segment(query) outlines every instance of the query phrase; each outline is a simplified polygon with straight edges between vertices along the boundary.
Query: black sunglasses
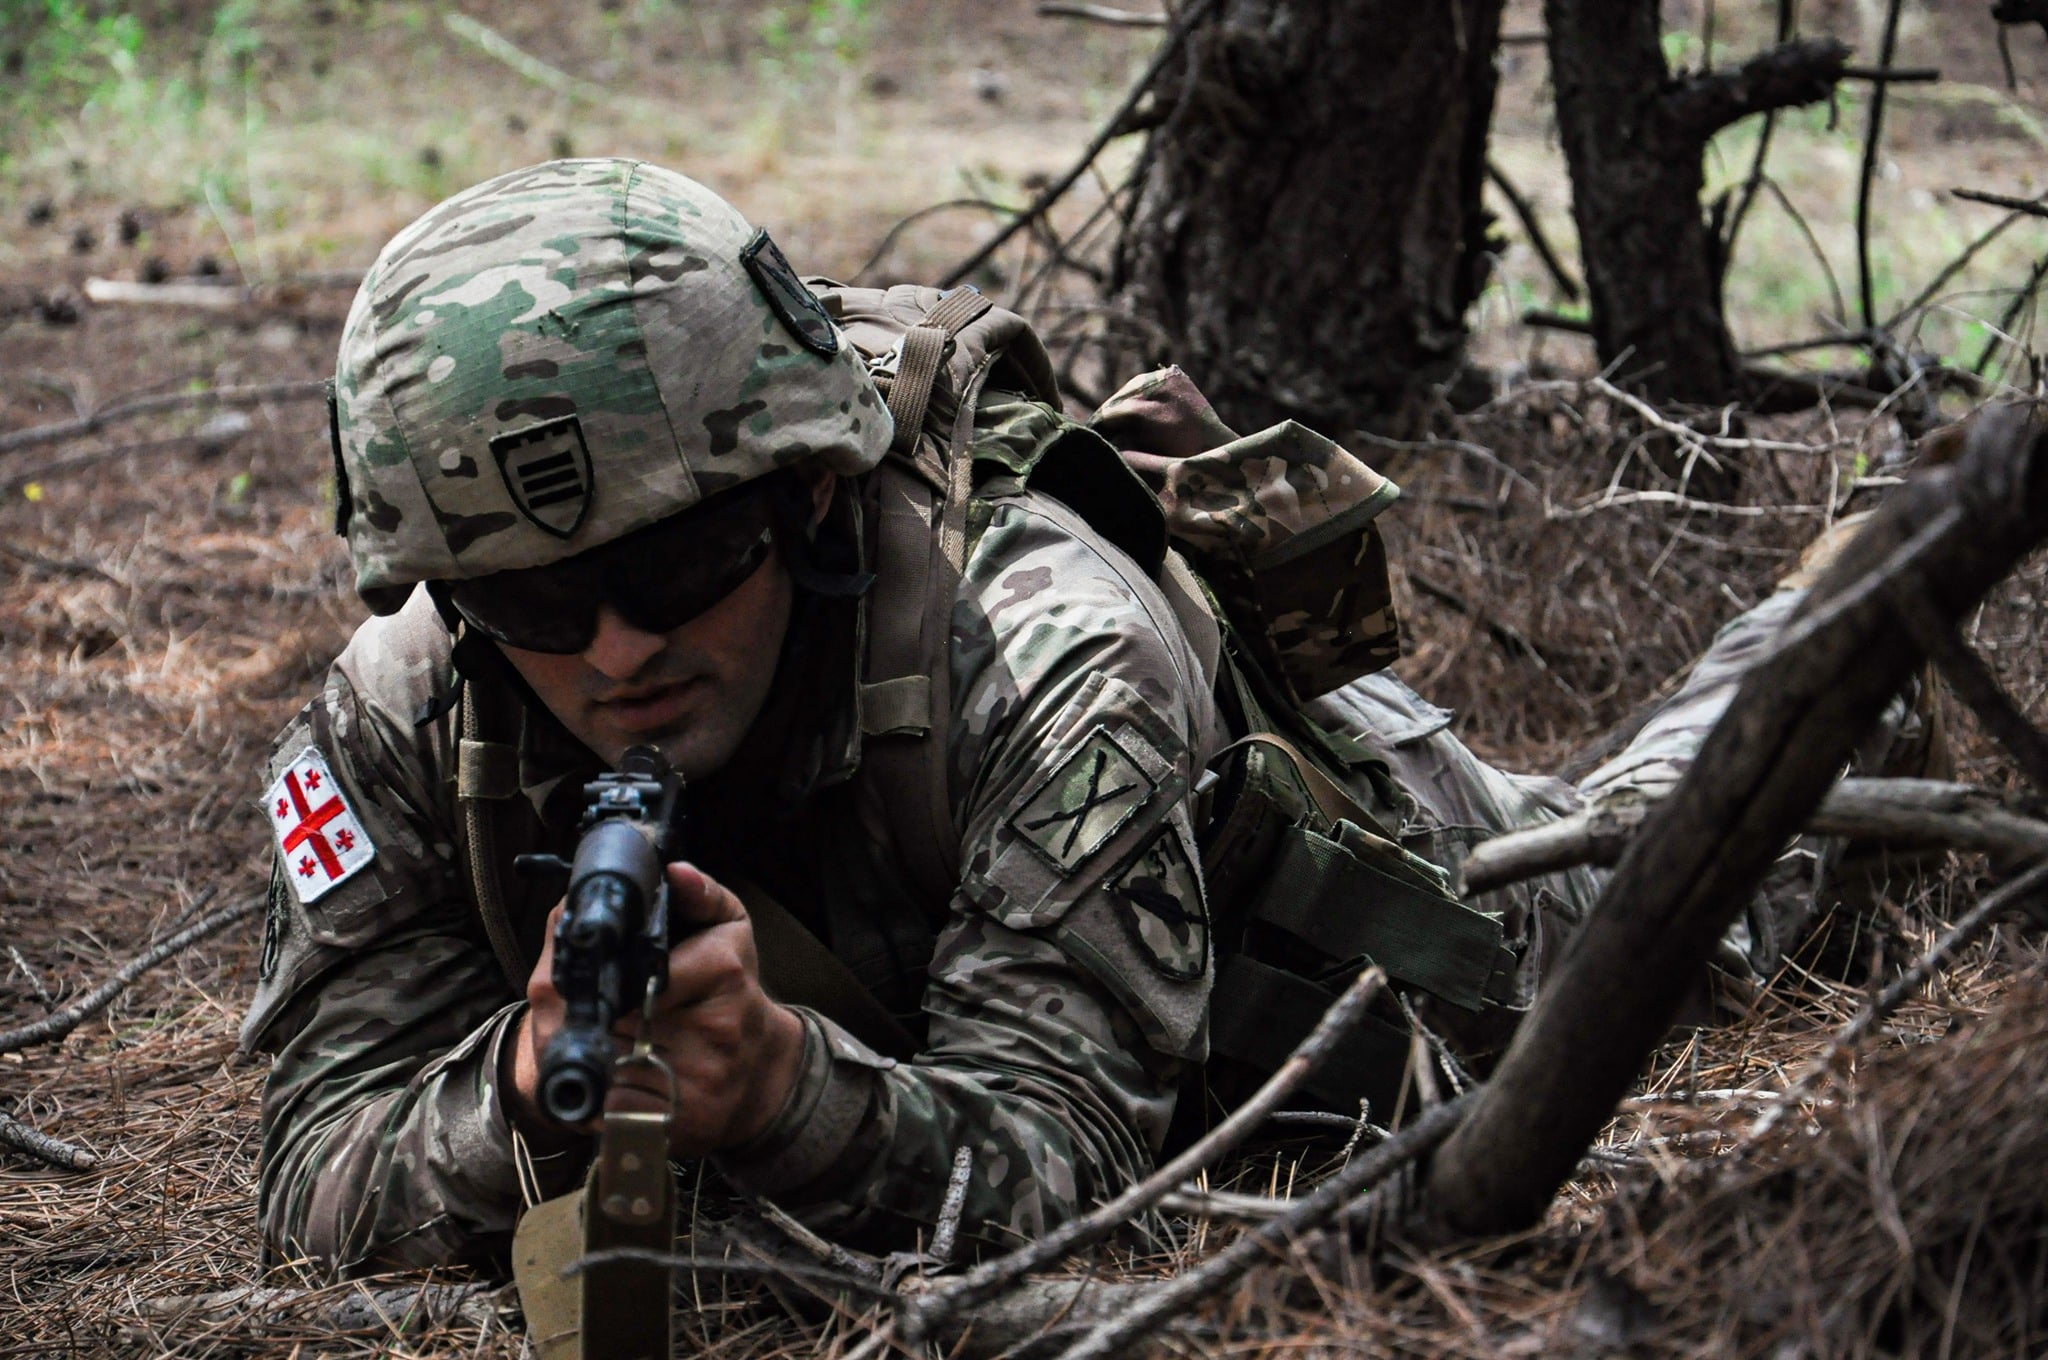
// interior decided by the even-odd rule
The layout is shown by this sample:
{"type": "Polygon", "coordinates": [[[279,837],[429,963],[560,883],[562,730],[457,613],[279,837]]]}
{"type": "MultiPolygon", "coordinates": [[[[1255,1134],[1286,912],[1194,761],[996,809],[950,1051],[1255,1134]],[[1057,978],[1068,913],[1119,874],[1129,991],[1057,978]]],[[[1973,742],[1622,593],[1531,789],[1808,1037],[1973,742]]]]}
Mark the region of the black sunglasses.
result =
{"type": "Polygon", "coordinates": [[[466,623],[496,641],[521,650],[557,654],[580,654],[595,637],[599,604],[609,604],[635,628],[664,634],[710,609],[733,592],[763,564],[775,545],[773,500],[764,487],[755,482],[561,562],[541,567],[506,570],[475,578],[438,582],[433,585],[466,623]]]}

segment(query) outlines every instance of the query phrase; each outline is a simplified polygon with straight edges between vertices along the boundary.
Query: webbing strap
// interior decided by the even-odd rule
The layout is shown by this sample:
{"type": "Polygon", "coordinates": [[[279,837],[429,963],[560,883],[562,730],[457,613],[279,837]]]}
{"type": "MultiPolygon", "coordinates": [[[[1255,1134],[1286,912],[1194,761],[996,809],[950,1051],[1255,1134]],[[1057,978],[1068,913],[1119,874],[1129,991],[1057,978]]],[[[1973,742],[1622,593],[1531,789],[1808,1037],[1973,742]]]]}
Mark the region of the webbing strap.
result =
{"type": "Polygon", "coordinates": [[[1468,1010],[1481,1009],[1502,941],[1502,923],[1381,865],[1359,857],[1337,841],[1300,826],[1288,828],[1253,916],[1285,931],[1334,959],[1370,958],[1394,977],[1468,1010]]]}
{"type": "Polygon", "coordinates": [[[831,1019],[877,1052],[904,1060],[914,1057],[918,1046],[906,1030],[814,933],[753,881],[728,878],[727,883],[747,908],[753,929],[762,986],[776,1001],[810,1008],[831,1019]]]}
{"type": "Polygon", "coordinates": [[[1208,763],[1212,768],[1231,751],[1255,744],[1270,747],[1285,756],[1299,776],[1308,795],[1330,825],[1347,820],[1363,835],[1389,852],[1400,853],[1398,845],[1386,836],[1377,819],[1347,791],[1330,778],[1296,745],[1277,733],[1263,731],[1252,733],[1220,748],[1208,763]]]}
{"type": "Polygon", "coordinates": [[[934,384],[945,363],[947,348],[955,334],[994,306],[991,301],[969,285],[945,294],[920,323],[905,332],[887,403],[895,428],[893,447],[906,453],[914,448],[922,426],[934,384]]]}
{"type": "MultiPolygon", "coordinates": [[[[1312,982],[1240,954],[1224,962],[1217,975],[1211,997],[1211,1052],[1266,1073],[1277,1070],[1337,998],[1312,982]]],[[[1318,1067],[1304,1080],[1303,1089],[1335,1110],[1354,1111],[1362,1096],[1382,1105],[1396,1097],[1409,1054],[1409,1037],[1403,1029],[1366,1014],[1355,1028],[1342,1035],[1318,1067]]]]}
{"type": "Polygon", "coordinates": [[[480,711],[477,685],[464,682],[458,702],[460,739],[457,755],[457,786],[470,888],[495,957],[515,995],[524,995],[532,966],[519,944],[499,874],[496,816],[506,797],[497,787],[506,774],[496,751],[512,752],[512,794],[516,794],[516,753],[503,743],[486,740],[487,721],[480,711]]]}

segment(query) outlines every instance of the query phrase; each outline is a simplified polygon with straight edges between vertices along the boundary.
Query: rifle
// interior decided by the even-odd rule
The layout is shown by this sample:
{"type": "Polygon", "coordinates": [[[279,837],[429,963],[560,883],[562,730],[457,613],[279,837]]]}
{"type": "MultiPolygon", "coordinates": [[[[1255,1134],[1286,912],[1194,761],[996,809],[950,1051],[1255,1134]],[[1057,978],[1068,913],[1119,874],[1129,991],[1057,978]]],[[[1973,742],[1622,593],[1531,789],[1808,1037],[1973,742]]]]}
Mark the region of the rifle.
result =
{"type": "Polygon", "coordinates": [[[684,856],[683,780],[656,748],[635,745],[623,754],[618,768],[584,785],[586,804],[572,861],[552,855],[519,854],[513,867],[544,882],[552,878],[566,901],[553,936],[553,983],[565,1003],[565,1022],[549,1042],[540,1060],[539,1095],[543,1113],[564,1126],[582,1125],[602,1112],[617,1052],[611,1027],[620,1016],[645,1006],[666,984],[670,937],[666,863],[684,856]]]}

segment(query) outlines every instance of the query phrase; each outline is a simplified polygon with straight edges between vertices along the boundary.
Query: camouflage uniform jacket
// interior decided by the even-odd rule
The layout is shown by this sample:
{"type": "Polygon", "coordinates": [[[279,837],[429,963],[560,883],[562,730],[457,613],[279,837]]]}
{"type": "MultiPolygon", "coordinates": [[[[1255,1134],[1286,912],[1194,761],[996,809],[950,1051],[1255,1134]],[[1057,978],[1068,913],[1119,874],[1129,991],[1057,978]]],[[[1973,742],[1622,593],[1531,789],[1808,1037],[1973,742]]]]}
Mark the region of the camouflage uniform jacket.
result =
{"type": "MultiPolygon", "coordinates": [[[[1222,734],[1194,652],[1151,578],[1054,501],[1014,489],[983,502],[953,611],[951,797],[963,840],[960,886],[949,902],[909,904],[930,920],[930,958],[920,971],[923,1047],[911,1063],[878,1056],[827,1018],[808,1012],[801,1078],[770,1129],[715,1161],[735,1188],[768,1196],[829,1236],[868,1247],[906,1246],[937,1219],[956,1148],[974,1153],[962,1233],[999,1245],[1039,1232],[1144,1175],[1159,1150],[1185,1064],[1202,1060],[1211,969],[1188,789],[1222,734]]],[[[486,943],[457,854],[451,640],[422,591],[399,614],[366,622],[334,665],[322,692],[278,739],[270,773],[278,781],[307,748],[317,748],[376,854],[374,861],[303,904],[283,883],[307,864],[297,853],[277,865],[258,990],[243,1030],[244,1045],[275,1055],[263,1105],[258,1214],[271,1251],[343,1271],[498,1257],[522,1207],[521,1180],[500,1086],[501,1055],[523,1006],[486,943]]],[[[552,752],[529,716],[520,784],[538,808],[588,756],[556,729],[552,752]]],[[[534,1162],[533,1190],[560,1194],[579,1179],[588,1149],[574,1146],[534,1162]]],[[[819,801],[842,843],[872,843],[843,799],[819,801]]],[[[271,798],[265,816],[295,814],[271,798]]]]}

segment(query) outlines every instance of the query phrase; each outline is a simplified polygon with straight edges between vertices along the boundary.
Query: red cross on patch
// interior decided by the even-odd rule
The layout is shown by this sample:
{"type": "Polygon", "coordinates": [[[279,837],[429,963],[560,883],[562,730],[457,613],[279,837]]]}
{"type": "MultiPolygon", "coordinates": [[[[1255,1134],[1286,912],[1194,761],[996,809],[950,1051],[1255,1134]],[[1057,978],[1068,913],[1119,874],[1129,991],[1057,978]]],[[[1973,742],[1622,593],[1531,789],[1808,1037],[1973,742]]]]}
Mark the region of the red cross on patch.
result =
{"type": "Polygon", "coordinates": [[[376,848],[352,810],[318,747],[308,747],[296,757],[273,784],[265,797],[280,858],[300,902],[310,902],[374,861],[376,848]]]}

